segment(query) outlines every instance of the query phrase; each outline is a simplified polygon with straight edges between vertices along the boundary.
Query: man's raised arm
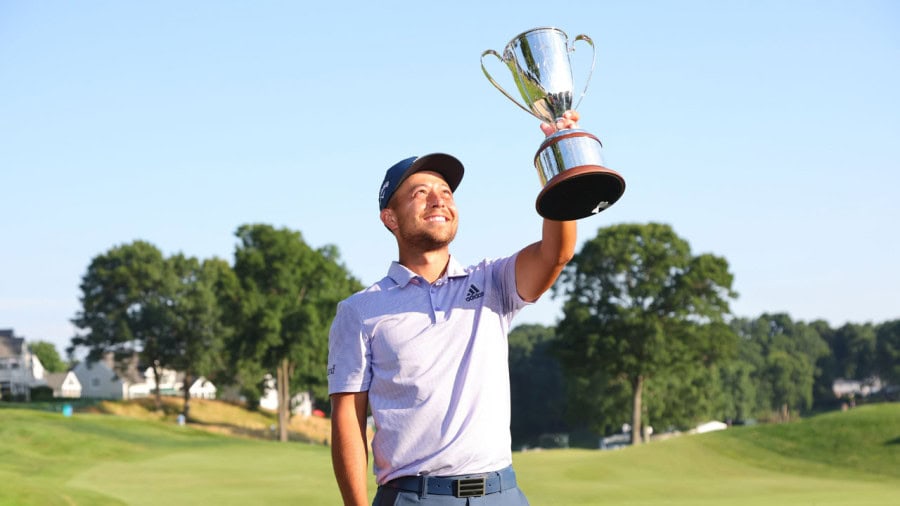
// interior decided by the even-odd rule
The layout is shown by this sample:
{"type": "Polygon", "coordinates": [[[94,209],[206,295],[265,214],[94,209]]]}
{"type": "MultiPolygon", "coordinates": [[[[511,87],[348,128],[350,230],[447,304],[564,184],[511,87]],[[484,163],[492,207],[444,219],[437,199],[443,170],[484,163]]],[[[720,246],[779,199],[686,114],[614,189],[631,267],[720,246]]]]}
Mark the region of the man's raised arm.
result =
{"type": "MultiPolygon", "coordinates": [[[[516,281],[518,294],[526,301],[535,301],[552,286],[565,266],[574,254],[577,237],[577,225],[575,221],[567,221],[563,222],[544,219],[541,240],[526,247],[519,252],[516,263],[516,281]]],[[[566,111],[563,119],[558,121],[556,127],[545,123],[540,126],[547,137],[559,129],[577,128],[578,113],[574,111],[566,111]]]]}

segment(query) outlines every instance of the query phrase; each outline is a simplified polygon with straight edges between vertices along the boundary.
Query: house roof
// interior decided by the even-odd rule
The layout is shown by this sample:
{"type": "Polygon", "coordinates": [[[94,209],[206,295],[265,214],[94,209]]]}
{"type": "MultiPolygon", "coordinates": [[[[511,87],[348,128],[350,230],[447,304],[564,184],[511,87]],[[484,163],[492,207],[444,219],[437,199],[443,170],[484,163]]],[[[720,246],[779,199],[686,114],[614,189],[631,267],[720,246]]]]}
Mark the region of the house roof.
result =
{"type": "Polygon", "coordinates": [[[47,373],[45,377],[46,382],[49,387],[55,390],[62,386],[66,378],[69,374],[72,374],[70,370],[65,372],[55,373],[47,373]]]}
{"type": "Polygon", "coordinates": [[[217,387],[213,383],[203,376],[199,376],[193,383],[188,390],[193,391],[203,389],[214,392],[217,391],[217,387]]]}
{"type": "Polygon", "coordinates": [[[22,355],[25,339],[12,336],[12,330],[5,330],[0,330],[0,358],[7,358],[18,357],[22,355]]]}
{"type": "Polygon", "coordinates": [[[135,352],[117,362],[113,352],[106,352],[100,361],[113,371],[122,379],[134,384],[143,383],[145,379],[139,370],[138,362],[139,358],[138,354],[135,352]]]}

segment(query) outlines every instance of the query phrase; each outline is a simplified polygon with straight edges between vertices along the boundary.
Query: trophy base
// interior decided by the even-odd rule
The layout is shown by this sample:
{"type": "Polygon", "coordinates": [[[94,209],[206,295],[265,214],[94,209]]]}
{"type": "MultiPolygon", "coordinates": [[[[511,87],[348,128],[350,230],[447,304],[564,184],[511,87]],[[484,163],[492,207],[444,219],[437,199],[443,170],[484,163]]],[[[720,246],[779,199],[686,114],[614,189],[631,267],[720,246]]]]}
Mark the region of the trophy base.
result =
{"type": "Polygon", "coordinates": [[[599,165],[587,165],[567,169],[550,179],[537,197],[536,204],[537,212],[543,217],[551,220],[560,221],[576,220],[598,214],[615,203],[625,191],[625,181],[617,172],[599,165]]]}

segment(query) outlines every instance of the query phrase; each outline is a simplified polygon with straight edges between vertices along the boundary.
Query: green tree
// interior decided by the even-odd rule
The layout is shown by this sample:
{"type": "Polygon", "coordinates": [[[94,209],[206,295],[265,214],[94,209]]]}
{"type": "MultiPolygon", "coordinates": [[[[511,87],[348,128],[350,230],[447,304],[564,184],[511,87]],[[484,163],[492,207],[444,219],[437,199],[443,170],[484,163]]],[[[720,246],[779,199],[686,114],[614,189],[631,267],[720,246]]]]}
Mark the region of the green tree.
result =
{"type": "Polygon", "coordinates": [[[770,397],[768,386],[760,383],[761,372],[766,366],[766,358],[762,340],[754,338],[753,330],[756,319],[736,318],[730,321],[731,330],[738,336],[738,350],[737,359],[730,365],[737,369],[734,378],[729,378],[722,389],[726,391],[740,390],[743,402],[741,414],[735,415],[736,419],[742,420],[759,416],[760,412],[768,412],[769,401],[770,397]]]}
{"type": "Polygon", "coordinates": [[[813,394],[814,404],[820,407],[830,407],[840,401],[834,397],[833,386],[836,379],[846,379],[867,380],[877,375],[876,328],[872,323],[860,324],[848,323],[835,330],[822,321],[816,321],[811,324],[828,346],[828,352],[817,361],[817,373],[813,394]]]}
{"type": "Polygon", "coordinates": [[[724,418],[726,403],[722,369],[733,363],[733,357],[737,343],[733,333],[723,321],[694,327],[692,331],[702,337],[695,336],[690,339],[699,347],[694,358],[672,362],[666,370],[648,378],[645,387],[642,418],[642,423],[645,428],[652,425],[662,428],[689,427],[701,420],[706,421],[712,418],[724,418]]]}
{"type": "MultiPolygon", "coordinates": [[[[690,366],[710,367],[734,350],[735,336],[723,322],[729,311],[729,299],[736,296],[731,287],[733,279],[725,259],[710,254],[692,255],[688,242],[678,236],[668,225],[651,223],[618,225],[598,230],[597,236],[586,243],[564,271],[561,286],[565,296],[564,317],[558,328],[559,341],[556,349],[566,372],[577,391],[611,392],[613,399],[627,390],[631,398],[632,443],[639,443],[642,430],[642,396],[647,380],[655,379],[658,385],[665,384],[666,375],[675,375],[690,366]]],[[[697,401],[697,397],[677,400],[688,403],[697,401]]],[[[702,393],[695,386],[693,392],[702,393]]]]}
{"type": "MultiPolygon", "coordinates": [[[[720,368],[721,394],[719,405],[722,420],[729,420],[742,421],[753,417],[756,407],[756,385],[753,379],[754,368],[750,363],[741,359],[739,350],[739,357],[725,364],[720,368]]],[[[744,347],[739,344],[739,348],[744,347]]]]}
{"type": "MultiPolygon", "coordinates": [[[[161,350],[159,340],[160,330],[166,326],[165,309],[169,304],[171,283],[165,260],[160,250],[150,243],[141,240],[114,247],[92,259],[80,286],[82,308],[71,322],[82,332],[72,338],[72,348],[85,347],[89,350],[87,360],[97,361],[107,353],[114,353],[117,363],[131,358],[137,353],[144,363],[152,364],[159,385],[158,360],[161,350]]],[[[162,407],[157,387],[157,408],[162,407]]]]}
{"type": "Polygon", "coordinates": [[[219,301],[223,286],[235,286],[236,278],[230,266],[223,260],[215,258],[201,262],[194,258],[178,254],[167,259],[167,265],[172,275],[170,279],[174,284],[171,290],[171,297],[164,320],[167,328],[160,333],[161,350],[158,361],[166,366],[184,373],[183,404],[183,414],[187,418],[190,412],[190,387],[199,376],[208,376],[224,367],[224,343],[230,338],[232,330],[224,316],[225,309],[219,301]]]}
{"type": "Polygon", "coordinates": [[[54,373],[65,372],[68,368],[67,364],[62,360],[54,344],[46,341],[37,341],[29,345],[31,352],[38,358],[45,369],[49,372],[54,373]]]}
{"type": "Polygon", "coordinates": [[[876,332],[877,336],[877,342],[876,346],[877,354],[877,359],[876,363],[877,371],[882,380],[891,384],[896,385],[900,384],[900,320],[892,320],[879,325],[876,332]]]}
{"type": "Polygon", "coordinates": [[[234,269],[241,286],[239,331],[231,341],[230,348],[236,364],[244,376],[263,371],[276,371],[279,435],[281,441],[286,441],[292,388],[308,388],[316,395],[324,395],[327,385],[324,373],[327,360],[328,331],[338,302],[362,287],[339,262],[337,250],[332,246],[314,249],[307,245],[299,232],[275,228],[269,225],[256,224],[239,226],[236,234],[240,242],[235,253],[234,269]]]}
{"type": "Polygon", "coordinates": [[[758,350],[757,358],[759,362],[754,364],[754,379],[757,384],[757,405],[759,410],[774,412],[783,420],[790,419],[792,411],[800,411],[812,407],[813,388],[816,378],[821,372],[817,367],[818,361],[829,353],[828,347],[817,331],[815,325],[809,325],[802,322],[793,322],[787,314],[764,314],[752,321],[744,320],[736,323],[736,330],[742,338],[751,341],[758,350]]]}
{"type": "Polygon", "coordinates": [[[516,326],[509,334],[509,356],[512,410],[511,427],[512,438],[515,444],[534,443],[543,433],[558,433],[567,430],[565,419],[565,386],[560,366],[557,359],[550,353],[549,349],[555,337],[553,328],[534,324],[516,326]]]}
{"type": "Polygon", "coordinates": [[[841,353],[837,371],[839,378],[865,380],[875,374],[876,352],[876,329],[872,323],[860,324],[848,323],[837,329],[835,333],[835,340],[839,345],[841,353]]]}
{"type": "Polygon", "coordinates": [[[836,379],[846,377],[843,375],[845,354],[841,352],[838,332],[836,331],[824,320],[815,320],[809,324],[818,334],[826,344],[829,351],[816,362],[818,374],[815,379],[813,389],[813,406],[826,409],[837,407],[839,400],[834,396],[833,384],[836,379]]]}

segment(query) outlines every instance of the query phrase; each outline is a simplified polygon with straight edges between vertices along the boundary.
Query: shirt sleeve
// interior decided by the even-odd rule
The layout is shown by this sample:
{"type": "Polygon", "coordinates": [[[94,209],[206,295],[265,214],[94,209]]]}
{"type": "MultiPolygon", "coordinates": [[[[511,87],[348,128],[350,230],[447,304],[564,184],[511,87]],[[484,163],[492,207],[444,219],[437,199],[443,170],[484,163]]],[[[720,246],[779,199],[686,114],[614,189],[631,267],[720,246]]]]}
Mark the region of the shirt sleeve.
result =
{"type": "Polygon", "coordinates": [[[518,253],[511,256],[503,258],[498,260],[493,263],[492,274],[493,281],[500,290],[502,297],[502,303],[503,313],[512,318],[518,311],[532,303],[525,300],[519,295],[516,284],[516,273],[515,266],[518,253]]]}
{"type": "Polygon", "coordinates": [[[363,330],[363,325],[358,313],[353,306],[346,301],[342,301],[338,306],[336,314],[329,333],[329,350],[327,372],[329,394],[345,392],[362,392],[368,390],[371,379],[371,354],[370,341],[363,330]]]}

